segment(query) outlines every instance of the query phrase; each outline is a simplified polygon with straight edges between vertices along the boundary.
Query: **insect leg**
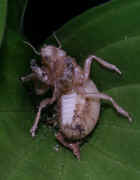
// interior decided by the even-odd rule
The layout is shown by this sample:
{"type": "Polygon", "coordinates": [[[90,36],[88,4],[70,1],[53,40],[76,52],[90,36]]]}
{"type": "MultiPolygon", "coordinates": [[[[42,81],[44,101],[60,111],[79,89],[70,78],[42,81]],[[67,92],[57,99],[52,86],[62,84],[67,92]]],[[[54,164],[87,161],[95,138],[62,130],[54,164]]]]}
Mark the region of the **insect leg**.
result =
{"type": "Polygon", "coordinates": [[[84,67],[85,80],[87,80],[89,77],[90,72],[91,64],[93,61],[94,59],[96,61],[104,67],[117,72],[119,74],[121,74],[121,72],[115,65],[111,64],[100,58],[94,55],[92,55],[88,57],[85,62],[84,67]]]}
{"type": "Polygon", "coordinates": [[[33,125],[31,129],[30,128],[30,132],[33,138],[35,135],[35,131],[37,130],[39,121],[40,119],[42,109],[48,105],[48,104],[52,104],[54,101],[54,99],[52,98],[50,99],[48,98],[42,101],[41,102],[39,106],[37,114],[33,125]]]}
{"type": "Polygon", "coordinates": [[[54,31],[53,35],[55,39],[59,46],[60,47],[57,47],[61,49],[62,47],[62,45],[60,41],[57,37],[54,31]]]}
{"type": "Polygon", "coordinates": [[[24,84],[24,82],[33,81],[34,86],[35,90],[35,93],[38,95],[43,95],[48,89],[47,85],[40,82],[40,86],[38,85],[39,83],[38,84],[39,79],[38,81],[37,77],[35,73],[32,73],[28,75],[20,78],[20,79],[24,84]]]}
{"type": "Polygon", "coordinates": [[[40,118],[42,109],[48,105],[49,104],[55,103],[53,102],[55,101],[57,97],[57,92],[58,94],[57,89],[56,87],[55,87],[52,98],[47,98],[41,101],[40,105],[39,106],[37,114],[33,125],[30,131],[30,132],[33,138],[35,136],[35,132],[38,127],[38,125],[40,118]]]}
{"type": "Polygon", "coordinates": [[[33,80],[35,77],[35,73],[30,73],[32,74],[29,74],[26,76],[21,77],[20,80],[23,82],[27,82],[33,80]]]}
{"type": "Polygon", "coordinates": [[[106,100],[112,103],[113,107],[115,108],[117,112],[126,117],[127,117],[130,122],[132,122],[132,118],[130,117],[129,113],[124,110],[123,108],[118,105],[112,97],[107,95],[103,93],[94,93],[96,94],[92,94],[93,99],[94,98],[98,98],[101,99],[106,100]]]}
{"type": "Polygon", "coordinates": [[[38,78],[39,80],[38,75],[39,74],[35,71],[38,67],[36,64],[36,62],[33,58],[31,61],[31,68],[33,72],[30,74],[29,74],[26,76],[21,77],[20,79],[22,82],[26,82],[37,79],[38,78]]]}
{"type": "Polygon", "coordinates": [[[63,135],[59,132],[59,133],[56,134],[56,139],[64,146],[68,148],[73,151],[73,154],[78,158],[76,159],[80,160],[80,147],[79,146],[80,142],[70,142],[66,141],[63,135]]]}

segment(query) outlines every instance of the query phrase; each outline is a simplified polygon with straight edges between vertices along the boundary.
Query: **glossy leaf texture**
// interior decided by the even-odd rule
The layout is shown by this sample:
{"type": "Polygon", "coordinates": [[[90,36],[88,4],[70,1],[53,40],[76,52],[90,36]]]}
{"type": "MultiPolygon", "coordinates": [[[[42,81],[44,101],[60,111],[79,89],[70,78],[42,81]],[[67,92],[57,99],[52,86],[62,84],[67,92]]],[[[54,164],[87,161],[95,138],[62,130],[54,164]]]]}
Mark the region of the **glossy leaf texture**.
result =
{"type": "Polygon", "coordinates": [[[10,1],[10,0],[8,2],[8,11],[7,24],[8,28],[9,28],[16,31],[21,32],[23,29],[23,24],[24,14],[26,9],[27,3],[29,1],[25,0],[14,0],[10,1]]]}
{"type": "Polygon", "coordinates": [[[4,34],[4,32],[6,24],[7,10],[7,0],[0,0],[0,47],[1,45],[4,34]]]}
{"type": "MultiPolygon", "coordinates": [[[[129,123],[127,119],[119,115],[112,107],[109,103],[105,102],[102,103],[101,115],[98,124],[93,132],[81,148],[81,161],[77,161],[70,151],[59,145],[59,152],[54,151],[57,143],[54,136],[55,132],[53,129],[47,128],[45,124],[41,123],[35,139],[32,139],[29,133],[35,114],[29,97],[26,91],[22,86],[18,78],[29,71],[29,61],[33,56],[30,49],[25,46],[22,41],[23,37],[12,31],[7,31],[4,43],[1,50],[1,67],[0,76],[1,80],[0,123],[0,161],[2,162],[0,166],[0,179],[5,180],[28,180],[35,179],[42,180],[46,179],[57,180],[75,180],[79,179],[84,180],[123,180],[125,179],[130,180],[134,179],[139,180],[140,176],[140,161],[139,159],[140,145],[139,141],[140,137],[140,115],[139,111],[140,101],[140,82],[139,63],[140,52],[139,48],[140,44],[140,27],[139,20],[140,2],[137,0],[114,0],[111,2],[92,9],[75,18],[56,33],[61,42],[63,47],[69,55],[76,57],[79,64],[82,66],[86,57],[91,54],[95,54],[112,63],[118,66],[123,73],[121,76],[102,68],[98,65],[93,63],[92,67],[91,78],[95,82],[101,91],[110,95],[124,108],[133,116],[133,122],[129,123]]],[[[54,38],[50,37],[45,43],[57,45],[54,38]]]]}

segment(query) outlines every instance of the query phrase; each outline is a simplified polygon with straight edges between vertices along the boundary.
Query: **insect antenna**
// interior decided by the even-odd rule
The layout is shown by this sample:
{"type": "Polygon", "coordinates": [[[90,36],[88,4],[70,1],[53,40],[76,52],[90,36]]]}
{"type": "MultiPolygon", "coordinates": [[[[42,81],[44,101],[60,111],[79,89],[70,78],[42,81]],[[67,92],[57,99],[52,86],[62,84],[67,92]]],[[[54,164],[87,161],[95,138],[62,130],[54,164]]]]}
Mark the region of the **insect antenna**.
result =
{"type": "Polygon", "coordinates": [[[57,47],[61,49],[62,47],[62,45],[60,41],[57,37],[54,31],[53,34],[53,35],[55,39],[59,46],[60,47],[57,47]]]}
{"type": "Polygon", "coordinates": [[[40,52],[39,52],[35,49],[36,48],[32,46],[29,42],[25,41],[23,41],[24,43],[31,47],[36,55],[41,55],[40,52]]]}

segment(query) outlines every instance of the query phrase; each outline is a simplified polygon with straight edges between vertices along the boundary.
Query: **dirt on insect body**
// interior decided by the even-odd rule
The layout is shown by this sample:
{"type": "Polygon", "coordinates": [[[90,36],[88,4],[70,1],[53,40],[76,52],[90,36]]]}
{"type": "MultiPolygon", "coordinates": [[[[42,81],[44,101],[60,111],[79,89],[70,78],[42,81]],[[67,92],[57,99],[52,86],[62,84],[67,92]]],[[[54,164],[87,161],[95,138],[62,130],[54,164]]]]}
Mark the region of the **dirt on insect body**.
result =
{"type": "MultiPolygon", "coordinates": [[[[68,56],[66,52],[62,49],[62,47],[60,42],[55,35],[56,40],[60,47],[56,47],[52,45],[44,45],[38,53],[33,46],[28,43],[27,44],[31,46],[37,55],[41,56],[41,65],[38,65],[37,60],[32,60],[30,67],[32,72],[28,75],[21,78],[22,82],[27,82],[32,81],[36,95],[43,95],[47,93],[48,89],[52,89],[52,97],[43,99],[39,104],[37,112],[34,123],[30,131],[32,137],[35,137],[36,132],[41,115],[43,109],[48,107],[48,105],[56,103],[57,105],[57,118],[55,114],[51,121],[48,117],[47,121],[55,126],[58,126],[58,131],[56,135],[56,139],[64,146],[70,149],[77,158],[80,159],[80,147],[81,141],[91,133],[96,125],[99,118],[100,112],[100,100],[106,100],[110,102],[116,110],[119,113],[125,117],[131,122],[132,120],[128,112],[118,105],[114,99],[110,96],[106,94],[100,92],[97,88],[95,84],[90,78],[90,71],[92,62],[96,61],[103,67],[115,72],[121,75],[121,71],[114,65],[94,55],[90,55],[85,61],[84,67],[82,68],[77,64],[75,58],[68,56]]],[[[58,145],[55,147],[56,151],[60,151],[58,145]]]]}

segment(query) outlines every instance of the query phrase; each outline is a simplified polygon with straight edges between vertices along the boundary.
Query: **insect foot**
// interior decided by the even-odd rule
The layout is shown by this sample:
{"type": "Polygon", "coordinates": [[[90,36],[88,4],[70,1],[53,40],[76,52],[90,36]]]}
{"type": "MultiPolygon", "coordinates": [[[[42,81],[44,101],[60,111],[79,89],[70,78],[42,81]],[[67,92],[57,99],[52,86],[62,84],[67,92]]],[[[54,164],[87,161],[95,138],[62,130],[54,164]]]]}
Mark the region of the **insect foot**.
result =
{"type": "Polygon", "coordinates": [[[37,128],[37,126],[33,126],[30,130],[31,136],[34,137],[35,137],[35,133],[37,128]]]}
{"type": "Polygon", "coordinates": [[[25,77],[20,77],[19,80],[23,82],[25,81],[25,77]]]}

